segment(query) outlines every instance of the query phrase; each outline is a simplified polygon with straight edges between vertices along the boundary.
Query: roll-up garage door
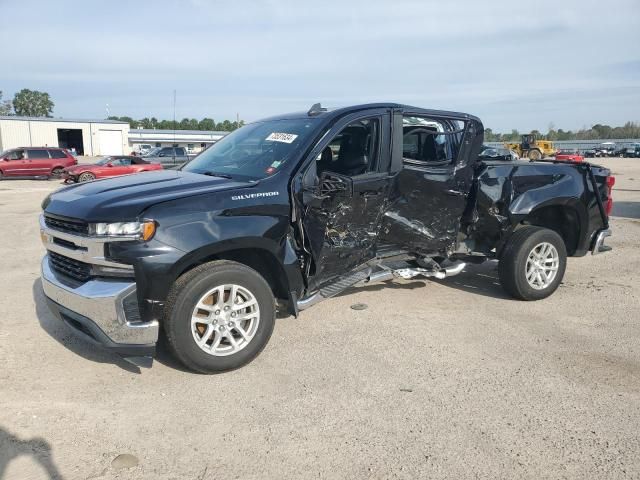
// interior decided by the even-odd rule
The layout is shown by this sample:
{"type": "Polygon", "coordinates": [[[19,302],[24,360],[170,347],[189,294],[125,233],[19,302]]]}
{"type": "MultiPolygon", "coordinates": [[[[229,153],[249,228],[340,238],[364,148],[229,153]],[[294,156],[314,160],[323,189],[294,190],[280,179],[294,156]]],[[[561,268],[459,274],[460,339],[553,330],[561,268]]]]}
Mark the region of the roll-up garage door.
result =
{"type": "Polygon", "coordinates": [[[122,131],[118,130],[107,130],[99,129],[99,137],[100,155],[123,155],[122,136],[122,131]]]}

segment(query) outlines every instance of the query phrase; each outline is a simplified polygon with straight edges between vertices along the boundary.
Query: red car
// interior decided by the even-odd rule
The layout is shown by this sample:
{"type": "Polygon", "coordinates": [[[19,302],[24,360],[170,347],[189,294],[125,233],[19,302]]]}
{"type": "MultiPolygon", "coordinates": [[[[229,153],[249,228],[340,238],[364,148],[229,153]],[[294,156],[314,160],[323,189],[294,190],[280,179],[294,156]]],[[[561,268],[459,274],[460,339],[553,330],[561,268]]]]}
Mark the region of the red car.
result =
{"type": "Polygon", "coordinates": [[[561,150],[556,153],[555,158],[556,160],[560,160],[574,162],[584,162],[584,157],[577,152],[569,150],[561,150]]]}
{"type": "Polygon", "coordinates": [[[63,176],[65,183],[72,182],[84,182],[93,180],[97,178],[104,178],[123,175],[138,173],[146,171],[159,170],[163,169],[162,165],[158,163],[150,163],[138,157],[132,156],[108,156],[93,164],[82,164],[64,169],[63,176]]]}
{"type": "Polygon", "coordinates": [[[22,147],[8,150],[0,153],[0,180],[4,177],[49,177],[60,178],[65,168],[70,167],[77,164],[77,160],[65,149],[61,148],[37,147],[22,147]]]}

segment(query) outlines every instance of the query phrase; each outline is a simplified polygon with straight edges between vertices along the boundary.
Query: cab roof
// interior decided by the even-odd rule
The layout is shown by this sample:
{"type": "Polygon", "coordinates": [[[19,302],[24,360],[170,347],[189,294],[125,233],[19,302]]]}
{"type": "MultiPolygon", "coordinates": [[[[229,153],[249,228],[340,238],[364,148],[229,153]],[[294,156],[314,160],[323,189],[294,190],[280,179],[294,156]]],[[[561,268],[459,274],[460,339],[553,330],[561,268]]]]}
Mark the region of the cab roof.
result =
{"type": "Polygon", "coordinates": [[[316,104],[308,111],[302,111],[283,114],[265,118],[257,121],[266,121],[296,119],[310,119],[317,118],[326,120],[335,119],[353,113],[364,110],[387,108],[388,109],[397,109],[405,112],[437,117],[448,117],[463,120],[475,120],[480,122],[479,118],[469,114],[458,112],[428,109],[395,103],[369,103],[349,106],[332,109],[319,109],[320,105],[316,104]]]}

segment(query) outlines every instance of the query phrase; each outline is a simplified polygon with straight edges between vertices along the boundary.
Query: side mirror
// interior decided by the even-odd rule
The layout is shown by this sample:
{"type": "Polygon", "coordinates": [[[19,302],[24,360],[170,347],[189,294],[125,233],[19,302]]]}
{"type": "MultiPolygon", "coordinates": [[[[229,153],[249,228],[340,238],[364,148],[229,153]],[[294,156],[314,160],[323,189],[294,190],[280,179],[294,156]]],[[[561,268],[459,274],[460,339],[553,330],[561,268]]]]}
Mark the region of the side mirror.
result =
{"type": "Polygon", "coordinates": [[[165,157],[165,154],[163,153],[159,153],[158,156],[161,157],[165,157]]]}
{"type": "Polygon", "coordinates": [[[113,167],[113,164],[112,163],[108,163],[107,166],[109,167],[113,167]]]}

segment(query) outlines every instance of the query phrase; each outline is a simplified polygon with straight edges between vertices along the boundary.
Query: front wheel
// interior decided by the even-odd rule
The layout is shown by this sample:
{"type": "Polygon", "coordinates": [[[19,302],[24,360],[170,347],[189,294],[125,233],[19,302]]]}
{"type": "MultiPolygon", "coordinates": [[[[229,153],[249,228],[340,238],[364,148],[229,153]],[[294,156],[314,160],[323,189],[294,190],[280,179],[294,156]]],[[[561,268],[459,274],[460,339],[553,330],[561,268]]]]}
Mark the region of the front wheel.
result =
{"type": "Polygon", "coordinates": [[[504,247],[500,258],[498,270],[501,284],[507,293],[518,299],[525,300],[538,300],[548,297],[557,289],[561,282],[566,268],[567,256],[566,248],[563,240],[558,233],[549,229],[535,226],[525,226],[515,231],[509,239],[504,247]]]}
{"type": "Polygon", "coordinates": [[[240,263],[229,261],[213,261],[197,267],[180,277],[176,282],[165,305],[164,328],[168,344],[174,356],[189,369],[202,373],[218,373],[236,369],[249,363],[261,352],[270,339],[275,323],[275,300],[270,286],[258,272],[240,263]]]}
{"type": "Polygon", "coordinates": [[[533,149],[535,150],[530,150],[528,154],[528,158],[533,161],[536,161],[542,159],[542,155],[540,151],[533,149]]]}
{"type": "Polygon", "coordinates": [[[84,173],[80,174],[77,181],[80,182],[86,182],[95,180],[95,175],[89,172],[82,172],[84,173]]]}
{"type": "Polygon", "coordinates": [[[63,171],[64,169],[61,167],[57,167],[51,170],[51,177],[55,179],[59,179],[62,177],[63,171]]]}

